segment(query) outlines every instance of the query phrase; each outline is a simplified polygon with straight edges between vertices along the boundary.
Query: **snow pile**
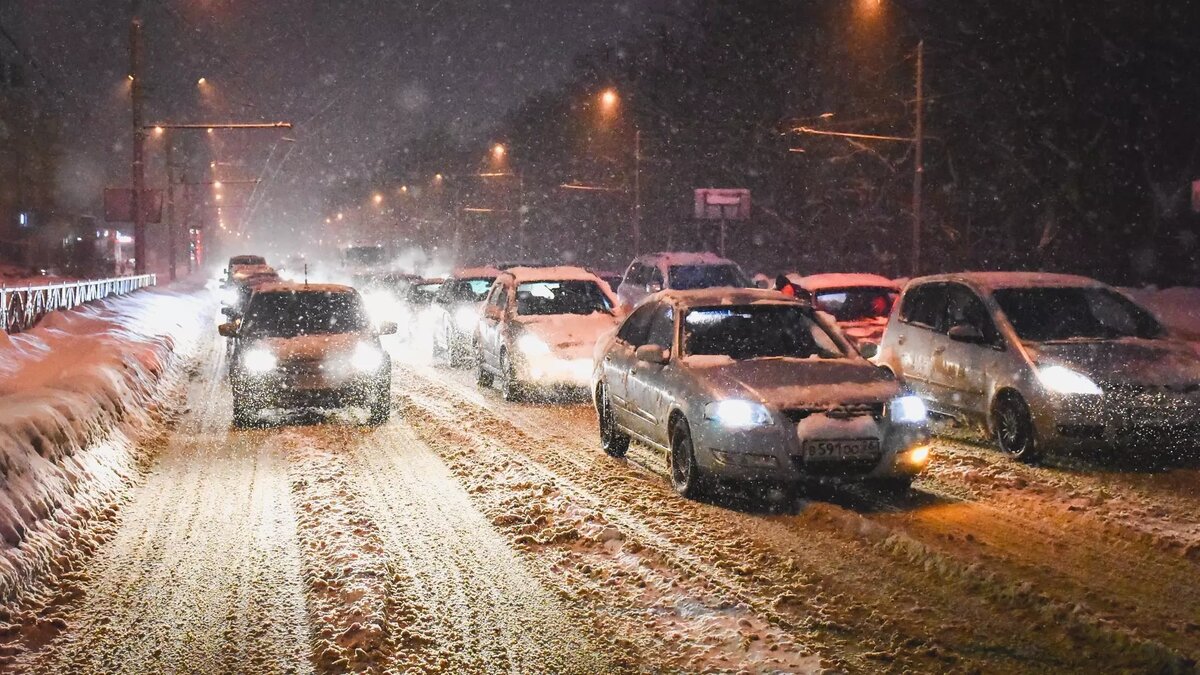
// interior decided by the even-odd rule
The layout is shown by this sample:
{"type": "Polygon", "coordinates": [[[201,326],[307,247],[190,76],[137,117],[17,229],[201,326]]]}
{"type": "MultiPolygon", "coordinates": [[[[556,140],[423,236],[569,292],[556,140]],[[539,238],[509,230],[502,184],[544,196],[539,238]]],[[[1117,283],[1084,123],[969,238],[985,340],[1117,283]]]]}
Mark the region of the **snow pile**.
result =
{"type": "Polygon", "coordinates": [[[156,289],[102,301],[68,311],[52,312],[30,331],[12,336],[0,333],[0,598],[11,597],[15,590],[44,572],[58,570],[70,563],[64,558],[95,548],[85,527],[96,518],[112,518],[118,493],[138,474],[144,451],[138,449],[138,440],[147,438],[164,415],[164,377],[178,361],[176,354],[180,344],[189,348],[204,329],[201,298],[156,289]]]}

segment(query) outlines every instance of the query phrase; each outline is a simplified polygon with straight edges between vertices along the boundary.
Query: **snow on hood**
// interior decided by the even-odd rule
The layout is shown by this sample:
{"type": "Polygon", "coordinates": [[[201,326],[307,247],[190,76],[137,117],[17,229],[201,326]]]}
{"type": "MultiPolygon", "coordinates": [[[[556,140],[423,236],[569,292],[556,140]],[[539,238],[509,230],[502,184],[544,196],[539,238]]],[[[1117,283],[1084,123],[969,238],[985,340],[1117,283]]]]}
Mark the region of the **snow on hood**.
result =
{"type": "Polygon", "coordinates": [[[587,315],[563,315],[525,316],[517,317],[516,321],[529,333],[535,335],[555,352],[565,357],[576,358],[590,358],[597,341],[613,329],[619,320],[613,315],[601,312],[594,312],[587,315]]]}
{"type": "Polygon", "coordinates": [[[328,334],[304,335],[293,337],[268,337],[257,340],[256,344],[270,350],[281,363],[325,360],[334,356],[352,354],[358,344],[367,340],[369,336],[359,333],[334,333],[328,334]]]}
{"type": "Polygon", "coordinates": [[[683,361],[684,366],[699,369],[699,374],[721,396],[746,396],[780,409],[814,407],[828,407],[833,405],[883,402],[900,395],[900,387],[895,381],[885,378],[884,373],[866,362],[849,359],[822,359],[768,358],[737,361],[723,356],[688,356],[683,361]]]}
{"type": "Polygon", "coordinates": [[[1200,383],[1200,359],[1186,343],[1174,340],[1149,340],[1134,338],[1115,340],[1028,344],[1032,356],[1042,365],[1062,365],[1082,372],[1098,382],[1149,385],[1190,385],[1200,383]]]}

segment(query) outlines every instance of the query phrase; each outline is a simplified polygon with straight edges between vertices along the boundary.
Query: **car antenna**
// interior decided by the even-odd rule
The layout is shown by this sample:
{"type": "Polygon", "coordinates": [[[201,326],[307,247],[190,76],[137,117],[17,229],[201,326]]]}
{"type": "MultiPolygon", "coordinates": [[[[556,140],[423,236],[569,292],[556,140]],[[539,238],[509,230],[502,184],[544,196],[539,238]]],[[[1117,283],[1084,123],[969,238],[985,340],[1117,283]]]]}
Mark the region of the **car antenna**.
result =
{"type": "Polygon", "coordinates": [[[306,262],[303,269],[304,275],[304,285],[307,286],[308,284],[308,266],[306,262]]]}

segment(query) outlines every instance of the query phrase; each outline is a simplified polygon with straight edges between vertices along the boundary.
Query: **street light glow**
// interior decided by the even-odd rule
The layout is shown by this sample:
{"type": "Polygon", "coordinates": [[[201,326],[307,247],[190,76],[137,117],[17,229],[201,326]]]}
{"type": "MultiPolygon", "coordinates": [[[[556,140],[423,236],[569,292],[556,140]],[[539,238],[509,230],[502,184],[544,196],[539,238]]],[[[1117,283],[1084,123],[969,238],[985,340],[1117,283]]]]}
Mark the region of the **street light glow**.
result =
{"type": "Polygon", "coordinates": [[[438,173],[434,176],[435,181],[439,182],[443,181],[444,177],[442,173],[438,173]]]}
{"type": "Polygon", "coordinates": [[[610,110],[616,106],[619,101],[619,97],[615,89],[611,88],[603,90],[600,96],[600,100],[602,105],[606,110],[610,110]]]}
{"type": "Polygon", "coordinates": [[[337,220],[341,221],[344,218],[344,214],[342,212],[338,212],[336,215],[337,220]]]}
{"type": "Polygon", "coordinates": [[[218,180],[213,182],[213,185],[214,189],[219,190],[223,187],[223,185],[221,181],[218,180]]]}
{"type": "Polygon", "coordinates": [[[372,198],[375,205],[380,205],[383,200],[383,195],[380,193],[375,193],[372,198]]]}
{"type": "Polygon", "coordinates": [[[155,126],[154,129],[154,134],[157,136],[161,136],[164,132],[164,128],[161,126],[155,126]]]}
{"type": "Polygon", "coordinates": [[[205,85],[207,81],[205,77],[200,77],[197,81],[197,85],[201,86],[205,85]]]}
{"type": "Polygon", "coordinates": [[[500,143],[496,143],[492,149],[492,153],[494,157],[498,160],[503,158],[506,153],[506,149],[504,145],[500,143]]]}

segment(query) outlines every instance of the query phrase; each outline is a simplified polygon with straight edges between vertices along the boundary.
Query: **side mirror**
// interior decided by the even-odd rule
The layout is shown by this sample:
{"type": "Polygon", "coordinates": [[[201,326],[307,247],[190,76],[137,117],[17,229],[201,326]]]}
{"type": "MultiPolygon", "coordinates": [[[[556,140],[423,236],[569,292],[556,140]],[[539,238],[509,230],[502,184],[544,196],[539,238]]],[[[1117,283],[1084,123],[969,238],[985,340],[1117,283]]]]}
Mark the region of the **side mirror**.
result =
{"type": "Polygon", "coordinates": [[[376,332],[380,335],[391,335],[397,333],[398,327],[396,322],[386,321],[380,324],[376,332]]]}
{"type": "Polygon", "coordinates": [[[871,342],[864,342],[859,347],[859,351],[862,356],[867,359],[872,359],[879,355],[879,345],[871,342]]]}
{"type": "Polygon", "coordinates": [[[221,313],[228,318],[232,319],[236,317],[239,313],[236,308],[229,306],[222,306],[220,309],[221,313]]]}
{"type": "Polygon", "coordinates": [[[238,328],[235,323],[229,322],[231,323],[225,323],[218,326],[218,332],[222,337],[231,338],[237,336],[238,328]]]}
{"type": "Polygon", "coordinates": [[[952,341],[974,344],[986,343],[986,338],[978,328],[974,326],[966,324],[959,324],[949,329],[948,336],[952,341]]]}
{"type": "Polygon", "coordinates": [[[670,351],[661,346],[653,344],[639,346],[635,351],[635,356],[638,361],[659,365],[664,365],[668,363],[670,359],[670,351]]]}

